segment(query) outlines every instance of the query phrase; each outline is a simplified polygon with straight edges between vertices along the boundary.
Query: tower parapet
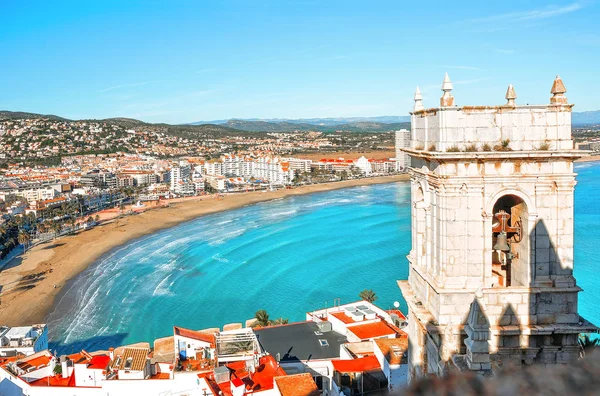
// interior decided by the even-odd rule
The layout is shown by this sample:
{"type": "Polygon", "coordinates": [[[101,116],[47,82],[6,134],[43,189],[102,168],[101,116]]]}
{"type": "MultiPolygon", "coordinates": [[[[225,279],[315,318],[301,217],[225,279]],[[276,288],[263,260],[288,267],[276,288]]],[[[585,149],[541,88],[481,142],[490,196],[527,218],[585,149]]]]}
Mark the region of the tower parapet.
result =
{"type": "MultiPolygon", "coordinates": [[[[509,142],[507,147],[514,151],[569,150],[574,148],[571,132],[571,110],[573,105],[567,103],[566,90],[558,75],[551,90],[553,95],[548,105],[516,105],[516,95],[513,85],[509,86],[506,96],[508,104],[496,106],[454,106],[454,98],[451,94],[452,84],[446,73],[442,89],[444,94],[440,99],[440,108],[418,109],[415,95],[415,111],[411,113],[412,129],[412,149],[444,152],[449,151],[478,151],[493,150],[495,146],[502,148],[503,142],[509,142]]],[[[419,92],[419,104],[422,99],[419,92]]]]}

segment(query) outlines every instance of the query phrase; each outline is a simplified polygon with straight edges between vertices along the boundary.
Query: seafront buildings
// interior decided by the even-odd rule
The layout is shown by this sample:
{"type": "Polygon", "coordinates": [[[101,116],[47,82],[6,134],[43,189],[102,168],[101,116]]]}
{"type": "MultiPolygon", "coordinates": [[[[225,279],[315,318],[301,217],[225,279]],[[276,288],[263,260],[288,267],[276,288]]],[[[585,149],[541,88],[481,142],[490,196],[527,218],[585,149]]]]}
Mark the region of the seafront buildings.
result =
{"type": "Polygon", "coordinates": [[[269,396],[296,396],[382,394],[399,390],[406,384],[407,373],[406,352],[408,345],[407,334],[402,330],[406,325],[406,317],[398,310],[383,310],[365,300],[306,313],[306,321],[282,325],[243,327],[241,323],[225,325],[223,329],[193,330],[175,326],[172,336],[156,339],[153,344],[141,343],[93,352],[83,350],[69,355],[56,356],[46,349],[32,354],[12,354],[0,359],[0,394],[9,396],[64,395],[114,395],[133,394],[156,395],[240,396],[254,394],[269,396]]]}
{"type": "Polygon", "coordinates": [[[599,330],[578,314],[578,294],[581,290],[573,276],[573,195],[576,182],[572,162],[586,153],[575,150],[571,134],[571,106],[567,101],[564,83],[558,76],[552,85],[550,103],[543,105],[517,105],[515,89],[510,85],[506,93],[506,104],[498,106],[457,106],[451,93],[452,83],[446,74],[439,107],[424,109],[420,94],[415,95],[415,106],[412,114],[411,147],[405,150],[411,157],[412,247],[408,256],[409,276],[407,281],[399,281],[400,289],[408,305],[409,375],[413,378],[429,374],[441,375],[453,370],[472,370],[486,375],[507,364],[527,365],[534,364],[551,365],[572,363],[579,358],[578,335],[599,330]]]}

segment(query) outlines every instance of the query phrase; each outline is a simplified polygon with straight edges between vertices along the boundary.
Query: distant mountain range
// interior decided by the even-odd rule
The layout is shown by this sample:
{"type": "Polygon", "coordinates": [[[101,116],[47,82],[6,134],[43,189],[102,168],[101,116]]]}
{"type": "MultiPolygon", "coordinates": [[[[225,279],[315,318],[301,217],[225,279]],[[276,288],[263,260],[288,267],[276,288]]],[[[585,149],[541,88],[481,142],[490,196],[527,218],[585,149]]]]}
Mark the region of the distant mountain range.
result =
{"type": "MultiPolygon", "coordinates": [[[[361,132],[372,132],[391,131],[403,128],[410,128],[410,121],[389,123],[369,121],[355,121],[336,124],[312,123],[293,121],[242,120],[238,119],[232,119],[222,123],[209,122],[209,124],[214,124],[245,131],[258,132],[284,132],[307,131],[334,132],[332,131],[361,132]]],[[[199,122],[192,125],[201,125],[206,123],[199,122]]]]}
{"type": "MultiPolygon", "coordinates": [[[[310,131],[331,132],[335,131],[358,132],[373,132],[392,131],[404,128],[410,128],[410,116],[380,116],[378,117],[351,117],[296,119],[237,119],[202,121],[178,125],[146,123],[142,121],[123,117],[103,119],[94,121],[110,122],[130,128],[142,125],[149,127],[185,128],[204,130],[217,133],[253,132],[281,132],[310,131]]],[[[600,110],[598,111],[572,112],[572,122],[574,126],[591,125],[600,125],[600,110]]],[[[0,119],[48,118],[54,120],[71,121],[65,118],[54,115],[46,115],[24,112],[0,111],[0,119]]]]}
{"type": "MultiPolygon", "coordinates": [[[[210,124],[221,125],[236,129],[247,131],[275,132],[306,131],[318,131],[327,132],[339,130],[359,132],[382,131],[391,131],[403,128],[410,128],[410,116],[381,116],[377,117],[356,117],[324,118],[298,119],[234,119],[222,120],[202,121],[191,123],[191,125],[210,124]]],[[[574,126],[589,125],[595,125],[600,124],[600,111],[589,111],[585,112],[572,112],[572,122],[574,126]]]]}
{"type": "Polygon", "coordinates": [[[285,118],[261,119],[257,118],[239,119],[230,119],[193,122],[189,124],[226,124],[232,121],[242,121],[275,123],[304,124],[323,126],[332,126],[346,124],[350,124],[358,122],[379,123],[386,124],[410,122],[410,116],[380,116],[378,117],[348,117],[326,118],[289,119],[285,118]]]}
{"type": "Polygon", "coordinates": [[[410,116],[381,116],[379,117],[351,117],[329,118],[291,119],[239,119],[217,120],[193,122],[192,125],[207,124],[215,124],[246,131],[275,132],[312,131],[328,132],[337,131],[360,132],[370,132],[391,131],[410,127],[410,116]]]}
{"type": "Polygon", "coordinates": [[[572,125],[588,125],[593,124],[595,125],[600,124],[600,110],[595,111],[577,112],[572,112],[572,125]]]}

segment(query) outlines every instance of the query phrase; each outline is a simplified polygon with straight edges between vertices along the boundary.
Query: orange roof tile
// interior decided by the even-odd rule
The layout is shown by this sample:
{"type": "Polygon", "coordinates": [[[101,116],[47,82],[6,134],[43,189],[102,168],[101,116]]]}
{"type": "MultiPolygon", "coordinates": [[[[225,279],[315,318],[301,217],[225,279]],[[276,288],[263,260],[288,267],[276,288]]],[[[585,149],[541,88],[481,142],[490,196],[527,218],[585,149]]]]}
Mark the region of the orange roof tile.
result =
{"type": "Polygon", "coordinates": [[[282,396],[317,396],[321,394],[311,374],[309,373],[304,373],[300,374],[280,377],[275,377],[275,382],[282,396]]]}
{"type": "Polygon", "coordinates": [[[380,363],[374,355],[364,357],[350,360],[331,360],[334,370],[342,373],[359,372],[364,372],[379,369],[381,368],[380,363]]]}
{"type": "Polygon", "coordinates": [[[214,334],[198,331],[191,330],[175,326],[174,327],[174,334],[179,335],[186,338],[189,338],[201,341],[215,345],[215,338],[214,334]]]}
{"type": "Polygon", "coordinates": [[[387,361],[391,365],[400,365],[403,355],[407,351],[408,347],[408,336],[402,336],[404,337],[390,339],[386,338],[375,339],[374,341],[381,351],[387,361]]]}
{"type": "Polygon", "coordinates": [[[344,323],[345,324],[357,323],[356,321],[344,314],[346,313],[342,312],[334,312],[330,314],[333,316],[344,323]]]}
{"type": "Polygon", "coordinates": [[[348,327],[348,331],[352,332],[355,335],[360,339],[363,340],[401,334],[401,330],[390,324],[382,320],[376,322],[361,324],[353,326],[348,327]]]}

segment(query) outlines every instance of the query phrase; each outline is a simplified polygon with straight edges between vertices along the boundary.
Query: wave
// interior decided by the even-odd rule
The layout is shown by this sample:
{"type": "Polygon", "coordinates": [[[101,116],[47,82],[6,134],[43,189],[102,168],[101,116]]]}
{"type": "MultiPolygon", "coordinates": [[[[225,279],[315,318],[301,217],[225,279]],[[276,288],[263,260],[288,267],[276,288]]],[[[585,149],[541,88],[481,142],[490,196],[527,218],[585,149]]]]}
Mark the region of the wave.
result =
{"type": "Polygon", "coordinates": [[[155,288],[152,294],[152,296],[163,295],[173,295],[173,294],[170,290],[170,289],[173,285],[175,281],[171,281],[165,288],[165,286],[169,279],[170,279],[171,275],[169,275],[163,279],[155,288]]]}

